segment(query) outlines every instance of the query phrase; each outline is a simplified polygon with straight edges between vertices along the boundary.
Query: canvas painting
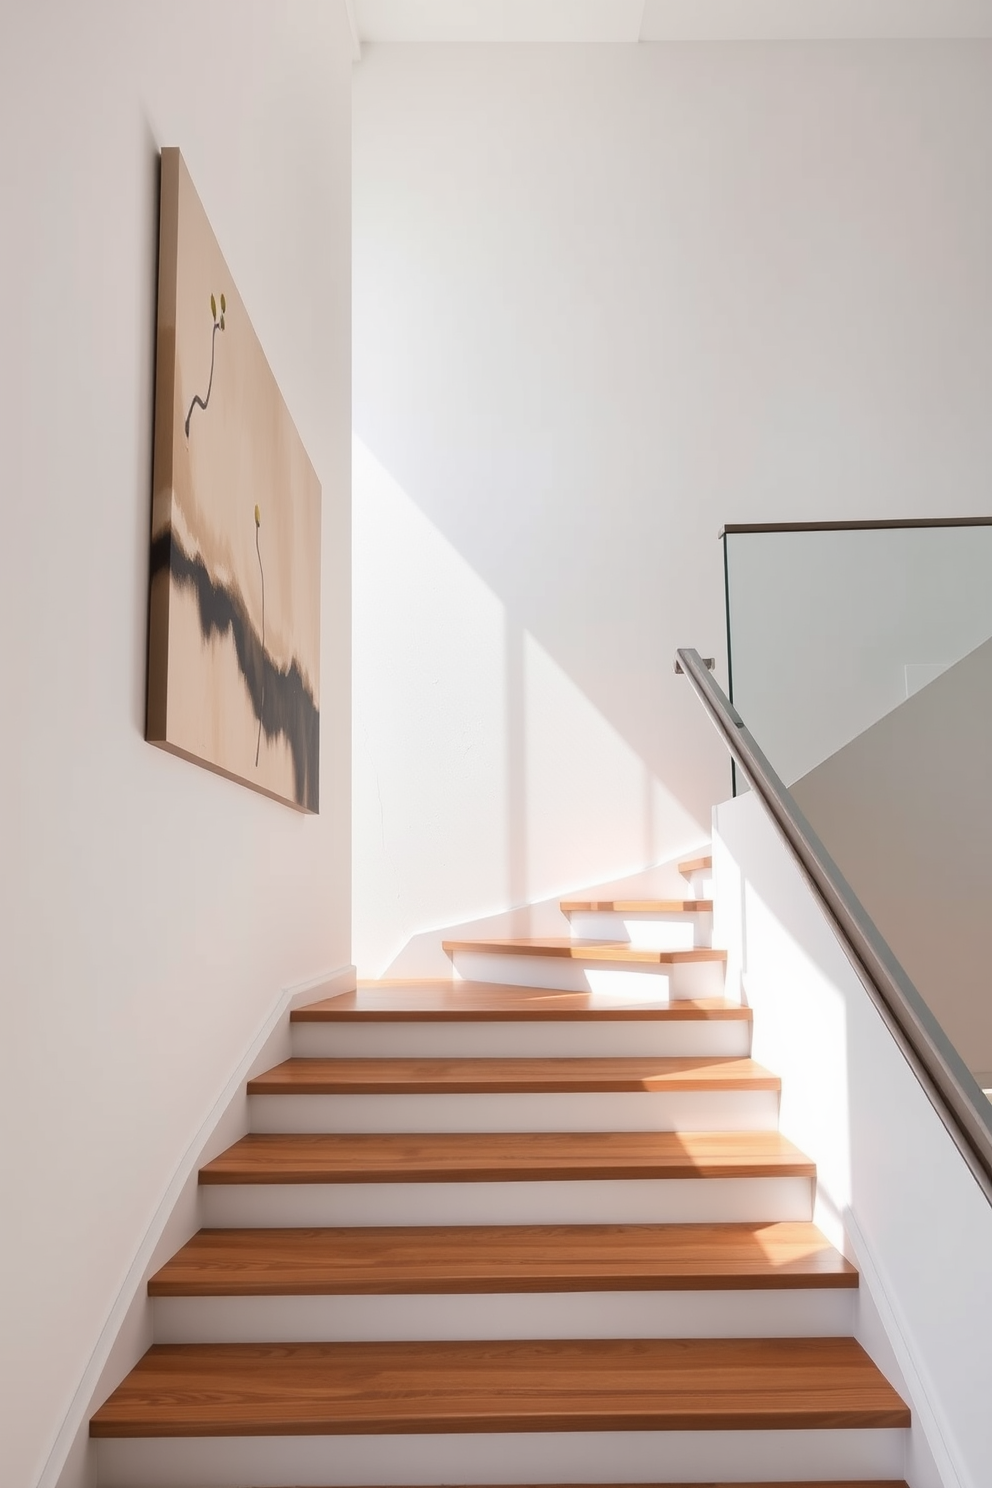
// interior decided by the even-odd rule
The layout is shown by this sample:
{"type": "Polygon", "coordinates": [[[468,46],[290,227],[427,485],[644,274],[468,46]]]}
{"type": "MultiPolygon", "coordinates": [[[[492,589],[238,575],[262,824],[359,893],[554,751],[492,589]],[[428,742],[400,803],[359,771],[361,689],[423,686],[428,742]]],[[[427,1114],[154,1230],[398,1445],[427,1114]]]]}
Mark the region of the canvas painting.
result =
{"type": "Polygon", "coordinates": [[[318,810],[321,491],[318,480],[269,367],[178,149],[162,150],[147,727],[147,740],[306,812],[318,810]]]}

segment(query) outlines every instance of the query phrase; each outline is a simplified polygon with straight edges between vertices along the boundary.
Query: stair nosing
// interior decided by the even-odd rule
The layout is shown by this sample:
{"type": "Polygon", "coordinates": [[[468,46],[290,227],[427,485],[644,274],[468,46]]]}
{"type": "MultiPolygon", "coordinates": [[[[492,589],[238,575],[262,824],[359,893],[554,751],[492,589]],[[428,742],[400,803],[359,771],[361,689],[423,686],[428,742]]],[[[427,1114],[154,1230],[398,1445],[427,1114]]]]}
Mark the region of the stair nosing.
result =
{"type": "Polygon", "coordinates": [[[631,965],[678,965],[698,963],[726,963],[726,950],[711,948],[696,948],[680,950],[662,950],[632,946],[627,942],[582,940],[554,937],[531,938],[457,939],[442,941],[442,948],[447,954],[466,953],[603,962],[612,962],[631,965]]]}
{"type": "Polygon", "coordinates": [[[499,1340],[375,1343],[155,1345],[90,1420],[93,1437],[329,1435],[642,1430],[681,1431],[743,1430],[888,1429],[910,1426],[910,1409],[853,1337],[771,1339],[499,1340]]]}
{"type": "Polygon", "coordinates": [[[815,1178],[815,1164],[776,1131],[711,1133],[634,1132],[329,1134],[248,1134],[199,1170],[199,1183],[204,1186],[259,1185],[550,1182],[641,1180],[677,1180],[709,1181],[722,1178],[815,1178]]]}
{"type": "Polygon", "coordinates": [[[781,1079],[746,1056],[682,1056],[630,1057],[619,1056],[611,1058],[583,1057],[361,1058],[293,1057],[249,1080],[246,1092],[251,1096],[298,1095],[450,1095],[547,1093],[552,1094],[636,1093],[640,1094],[781,1091],[781,1079]]]}
{"type": "Polygon", "coordinates": [[[360,983],[355,991],[338,993],[291,1010],[290,1023],[482,1023],[713,1022],[754,1021],[748,1005],[722,998],[680,999],[651,1002],[598,1000],[590,993],[453,980],[412,983],[408,981],[360,983]],[[361,1000],[382,998],[382,1006],[361,1000]]]}
{"type": "Polygon", "coordinates": [[[202,1229],[148,1281],[149,1296],[460,1295],[507,1293],[851,1290],[859,1286],[858,1272],[809,1221],[782,1221],[769,1224],[730,1223],[479,1226],[314,1227],[285,1230],[202,1229]]]}

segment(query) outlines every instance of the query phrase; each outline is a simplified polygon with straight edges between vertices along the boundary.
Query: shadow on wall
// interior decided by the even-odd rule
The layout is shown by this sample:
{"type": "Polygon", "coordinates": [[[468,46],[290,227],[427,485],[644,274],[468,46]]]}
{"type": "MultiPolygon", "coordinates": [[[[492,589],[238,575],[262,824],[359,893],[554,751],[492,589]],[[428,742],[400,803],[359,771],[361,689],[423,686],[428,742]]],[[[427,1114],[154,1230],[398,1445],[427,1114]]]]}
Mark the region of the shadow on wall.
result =
{"type": "MultiPolygon", "coordinates": [[[[388,966],[412,975],[416,954],[397,960],[401,949],[428,926],[460,927],[527,904],[551,901],[571,889],[625,876],[696,847],[709,837],[702,812],[698,818],[671,792],[622,734],[438,530],[357,438],[354,447],[354,778],[355,958],[361,975],[378,975],[388,966]]],[[[684,727],[688,737],[708,737],[697,709],[684,727]]],[[[546,923],[536,907],[526,924],[546,923]]]]}

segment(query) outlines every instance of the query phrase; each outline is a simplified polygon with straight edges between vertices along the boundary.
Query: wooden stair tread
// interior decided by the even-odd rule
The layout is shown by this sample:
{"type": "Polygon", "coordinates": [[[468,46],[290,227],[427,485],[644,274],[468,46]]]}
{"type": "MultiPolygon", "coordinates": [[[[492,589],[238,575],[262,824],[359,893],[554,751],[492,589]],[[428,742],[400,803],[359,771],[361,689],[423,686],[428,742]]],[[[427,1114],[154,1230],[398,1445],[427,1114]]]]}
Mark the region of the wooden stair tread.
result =
{"type": "Polygon", "coordinates": [[[611,900],[561,900],[559,907],[563,913],[588,912],[640,913],[673,914],[681,913],[698,914],[712,913],[714,901],[705,899],[676,900],[672,899],[615,899],[611,900]]]}
{"type": "Polygon", "coordinates": [[[686,1021],[752,1021],[751,1008],[721,998],[644,1001],[604,998],[590,993],[450,981],[412,982],[390,981],[362,984],[354,991],[340,993],[293,1010],[291,1022],[409,1022],[686,1021]]]}
{"type": "Polygon", "coordinates": [[[684,860],[678,863],[678,872],[684,876],[700,871],[706,871],[712,869],[712,855],[703,855],[690,859],[684,860]]]}
{"type": "Polygon", "coordinates": [[[815,1165],[777,1131],[680,1133],[635,1131],[629,1132],[329,1134],[247,1135],[199,1170],[200,1184],[480,1182],[510,1181],[815,1176],[815,1165]]]}
{"type": "Polygon", "coordinates": [[[680,1057],[472,1058],[292,1058],[248,1081],[248,1095],[323,1094],[367,1094],[576,1093],[692,1091],[780,1091],[781,1080],[748,1057],[680,1057]]]}
{"type": "Polygon", "coordinates": [[[858,1272],[811,1223],[798,1222],[674,1225],[547,1225],[442,1227],[201,1230],[149,1281],[150,1296],[322,1295],[667,1290],[765,1290],[857,1287],[858,1272]]]}
{"type": "Polygon", "coordinates": [[[611,942],[571,939],[567,937],[525,937],[484,939],[444,940],[441,945],[445,952],[472,952],[484,954],[518,955],[631,964],[675,965],[699,962],[726,962],[726,950],[706,948],[678,950],[663,950],[631,946],[628,942],[611,942]]]}
{"type": "Polygon", "coordinates": [[[460,1341],[296,1344],[158,1345],[151,1349],[91,1420],[92,1437],[544,1431],[803,1429],[908,1427],[909,1409],[853,1338],[769,1339],[460,1341]]]}

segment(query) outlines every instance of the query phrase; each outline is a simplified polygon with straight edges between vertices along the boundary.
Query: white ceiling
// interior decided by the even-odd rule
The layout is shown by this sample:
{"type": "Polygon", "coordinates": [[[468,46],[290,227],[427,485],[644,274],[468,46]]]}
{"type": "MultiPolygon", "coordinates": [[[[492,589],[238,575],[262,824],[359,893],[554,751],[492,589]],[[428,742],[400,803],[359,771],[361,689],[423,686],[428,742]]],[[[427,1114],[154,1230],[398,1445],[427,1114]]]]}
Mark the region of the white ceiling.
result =
{"type": "Polygon", "coordinates": [[[771,40],[992,38],[992,0],[347,0],[358,39],[369,42],[576,43],[627,43],[680,40],[771,40]]]}

